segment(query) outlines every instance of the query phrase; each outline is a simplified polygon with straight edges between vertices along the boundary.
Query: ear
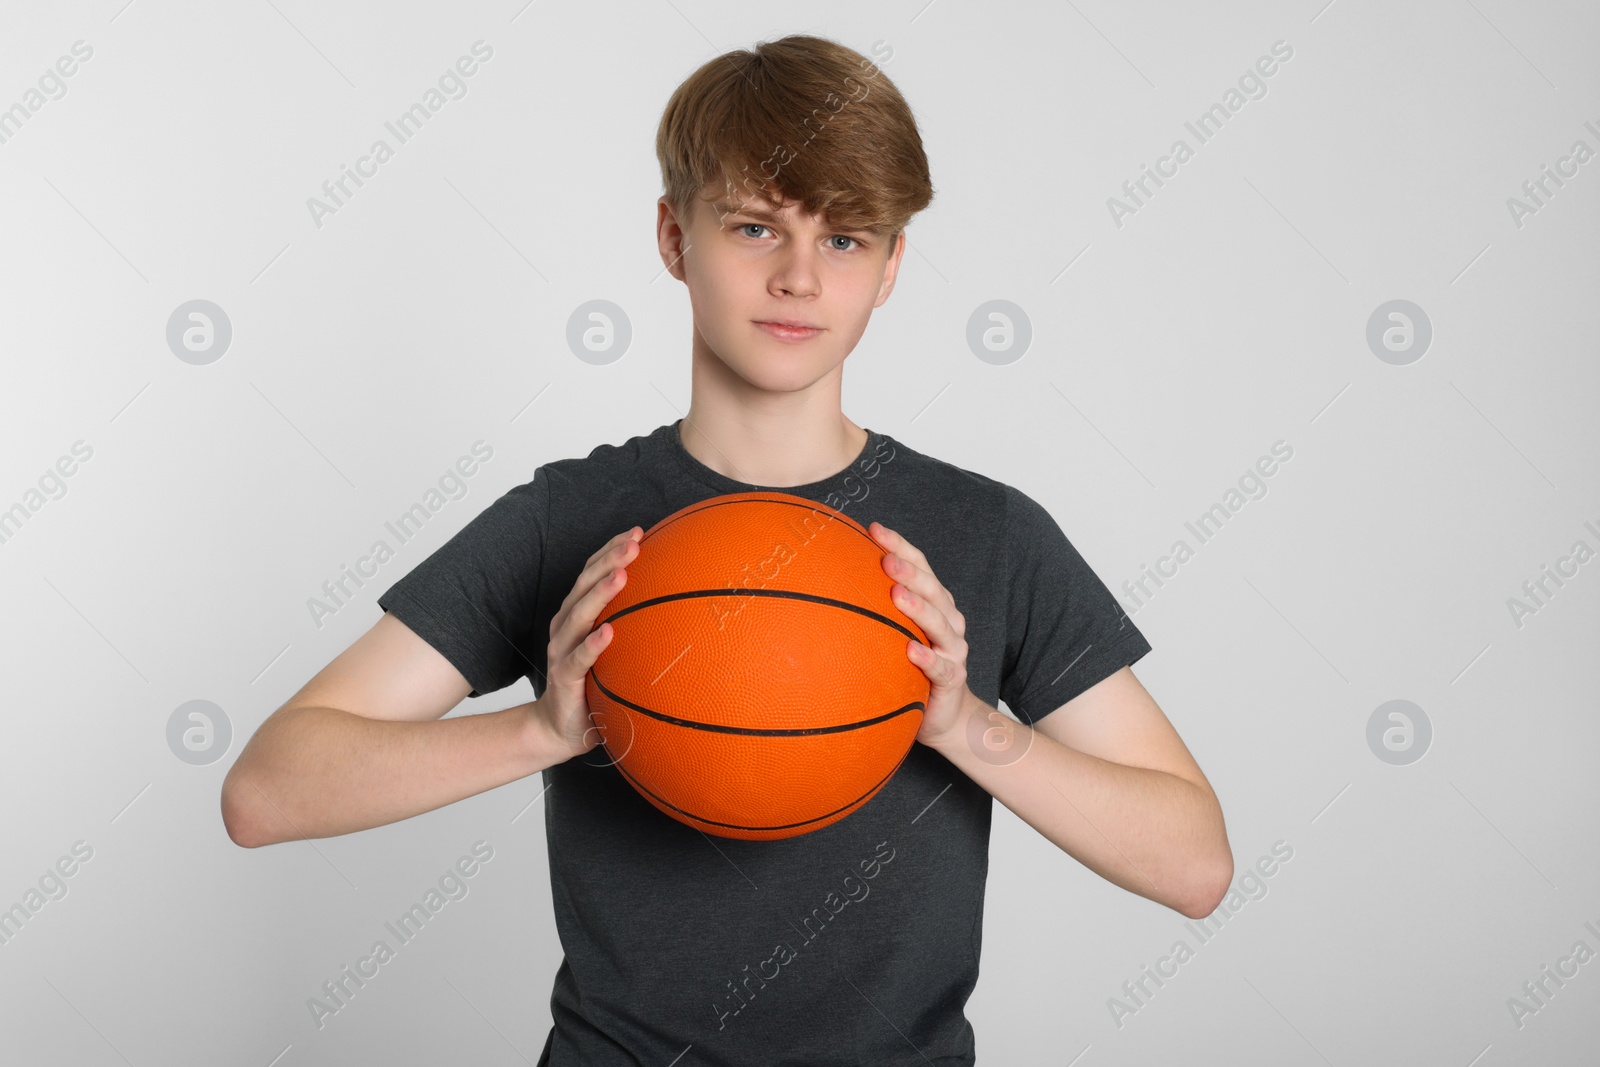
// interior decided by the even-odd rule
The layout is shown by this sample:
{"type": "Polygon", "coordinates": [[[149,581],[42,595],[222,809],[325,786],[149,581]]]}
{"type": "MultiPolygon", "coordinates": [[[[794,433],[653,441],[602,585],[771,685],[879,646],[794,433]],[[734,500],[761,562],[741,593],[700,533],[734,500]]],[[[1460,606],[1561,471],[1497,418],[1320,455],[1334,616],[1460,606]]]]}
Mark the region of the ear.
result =
{"type": "Polygon", "coordinates": [[[894,287],[900,265],[906,245],[906,236],[904,228],[895,235],[895,239],[885,264],[883,282],[873,306],[875,308],[881,307],[887,300],[894,287]]]}
{"type": "Polygon", "coordinates": [[[685,230],[688,220],[679,220],[667,197],[664,195],[658,199],[658,210],[657,227],[658,247],[664,266],[679,281],[686,281],[682,259],[688,248],[688,236],[685,230]]]}

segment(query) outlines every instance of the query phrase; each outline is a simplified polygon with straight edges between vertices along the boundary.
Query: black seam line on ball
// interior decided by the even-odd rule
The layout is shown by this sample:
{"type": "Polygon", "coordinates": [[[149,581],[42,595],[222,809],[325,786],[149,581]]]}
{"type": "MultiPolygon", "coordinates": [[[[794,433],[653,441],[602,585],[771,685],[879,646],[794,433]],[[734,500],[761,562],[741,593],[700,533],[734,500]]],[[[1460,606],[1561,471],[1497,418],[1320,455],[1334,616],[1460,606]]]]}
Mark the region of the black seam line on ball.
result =
{"type": "Polygon", "coordinates": [[[918,701],[912,702],[887,713],[851,723],[813,728],[758,728],[731,726],[691,720],[662,713],[635,703],[609,689],[600,679],[597,672],[591,669],[596,686],[611,700],[649,717],[671,724],[705,731],[750,736],[808,736],[852,731],[887,721],[914,709],[925,711],[925,703],[918,701]]]}
{"type": "Polygon", "coordinates": [[[910,752],[909,748],[894,767],[880,781],[853,801],[825,814],[801,822],[771,826],[752,826],[715,821],[694,814],[674,805],[640,783],[618,763],[611,764],[633,785],[669,808],[699,822],[715,826],[759,832],[798,828],[826,819],[861,803],[884,785],[899,769],[910,752]]]}
{"type": "Polygon", "coordinates": [[[597,621],[592,629],[597,629],[602,624],[654,605],[685,599],[711,597],[741,597],[752,596],[805,601],[852,611],[892,628],[909,639],[921,641],[910,630],[884,615],[851,603],[817,595],[787,590],[745,589],[724,588],[686,591],[648,599],[620,610],[597,621]]]}
{"type": "MultiPolygon", "coordinates": [[[[791,507],[822,515],[831,522],[837,519],[818,510],[817,504],[803,504],[793,499],[765,498],[729,501],[709,500],[693,510],[679,516],[660,528],[649,533],[641,538],[641,543],[668,526],[714,507],[735,506],[754,503],[772,503],[791,507]]],[[[881,547],[852,519],[838,511],[838,515],[848,520],[844,525],[852,532],[867,539],[874,547],[881,551],[881,547]]]]}

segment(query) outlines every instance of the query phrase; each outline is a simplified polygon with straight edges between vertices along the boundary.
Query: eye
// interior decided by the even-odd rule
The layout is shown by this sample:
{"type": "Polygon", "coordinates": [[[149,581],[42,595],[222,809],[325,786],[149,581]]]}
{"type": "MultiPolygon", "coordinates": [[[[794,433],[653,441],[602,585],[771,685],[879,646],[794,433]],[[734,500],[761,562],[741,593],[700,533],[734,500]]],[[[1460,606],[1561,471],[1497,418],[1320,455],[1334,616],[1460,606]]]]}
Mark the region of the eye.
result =
{"type": "MultiPolygon", "coordinates": [[[[843,240],[851,242],[853,246],[858,246],[862,243],[854,238],[847,235],[837,234],[829,238],[829,240],[843,240]]],[[[836,246],[835,251],[851,251],[851,248],[837,248],[836,246]]]]}
{"type": "Polygon", "coordinates": [[[753,227],[762,230],[768,229],[764,225],[756,223],[746,223],[744,224],[739,224],[737,227],[741,232],[753,227]]]}

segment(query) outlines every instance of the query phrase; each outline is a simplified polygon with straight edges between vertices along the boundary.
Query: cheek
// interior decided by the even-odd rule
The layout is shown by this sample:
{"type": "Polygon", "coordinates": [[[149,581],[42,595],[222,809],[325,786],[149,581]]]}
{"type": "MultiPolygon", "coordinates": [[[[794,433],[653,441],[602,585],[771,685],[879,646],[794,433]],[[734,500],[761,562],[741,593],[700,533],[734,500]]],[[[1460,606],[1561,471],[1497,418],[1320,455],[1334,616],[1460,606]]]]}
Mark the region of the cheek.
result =
{"type": "Polygon", "coordinates": [[[727,297],[726,278],[718,274],[714,264],[703,260],[685,268],[692,311],[703,332],[717,328],[727,297]]]}
{"type": "Polygon", "coordinates": [[[841,328],[836,342],[838,347],[846,353],[853,352],[864,333],[867,324],[865,320],[851,324],[848,330],[841,328]]]}
{"type": "Polygon", "coordinates": [[[741,273],[734,264],[709,258],[700,263],[694,277],[697,289],[695,303],[696,309],[709,316],[720,315],[738,303],[744,284],[741,279],[741,273]]]}
{"type": "Polygon", "coordinates": [[[848,294],[841,294],[840,307],[846,309],[841,316],[840,331],[842,333],[850,331],[853,337],[858,338],[865,330],[874,311],[873,304],[879,288],[878,283],[874,281],[869,285],[854,286],[848,294]]]}

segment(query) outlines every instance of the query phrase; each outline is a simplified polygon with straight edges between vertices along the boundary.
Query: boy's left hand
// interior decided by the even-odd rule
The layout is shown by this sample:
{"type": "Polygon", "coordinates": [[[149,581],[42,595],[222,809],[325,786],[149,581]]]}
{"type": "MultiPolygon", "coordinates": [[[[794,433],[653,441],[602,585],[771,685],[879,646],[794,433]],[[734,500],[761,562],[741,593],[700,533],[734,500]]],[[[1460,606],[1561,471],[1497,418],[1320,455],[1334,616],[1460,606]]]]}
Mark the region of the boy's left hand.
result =
{"type": "Polygon", "coordinates": [[[907,657],[926,674],[931,684],[930,696],[916,740],[931,746],[960,728],[971,701],[976,699],[967,685],[965,621],[950,592],[937,580],[923,553],[904,538],[881,523],[873,522],[868,530],[886,553],[882,562],[885,572],[898,583],[891,594],[897,607],[916,622],[932,643],[932,648],[912,639],[907,645],[907,657]]]}

